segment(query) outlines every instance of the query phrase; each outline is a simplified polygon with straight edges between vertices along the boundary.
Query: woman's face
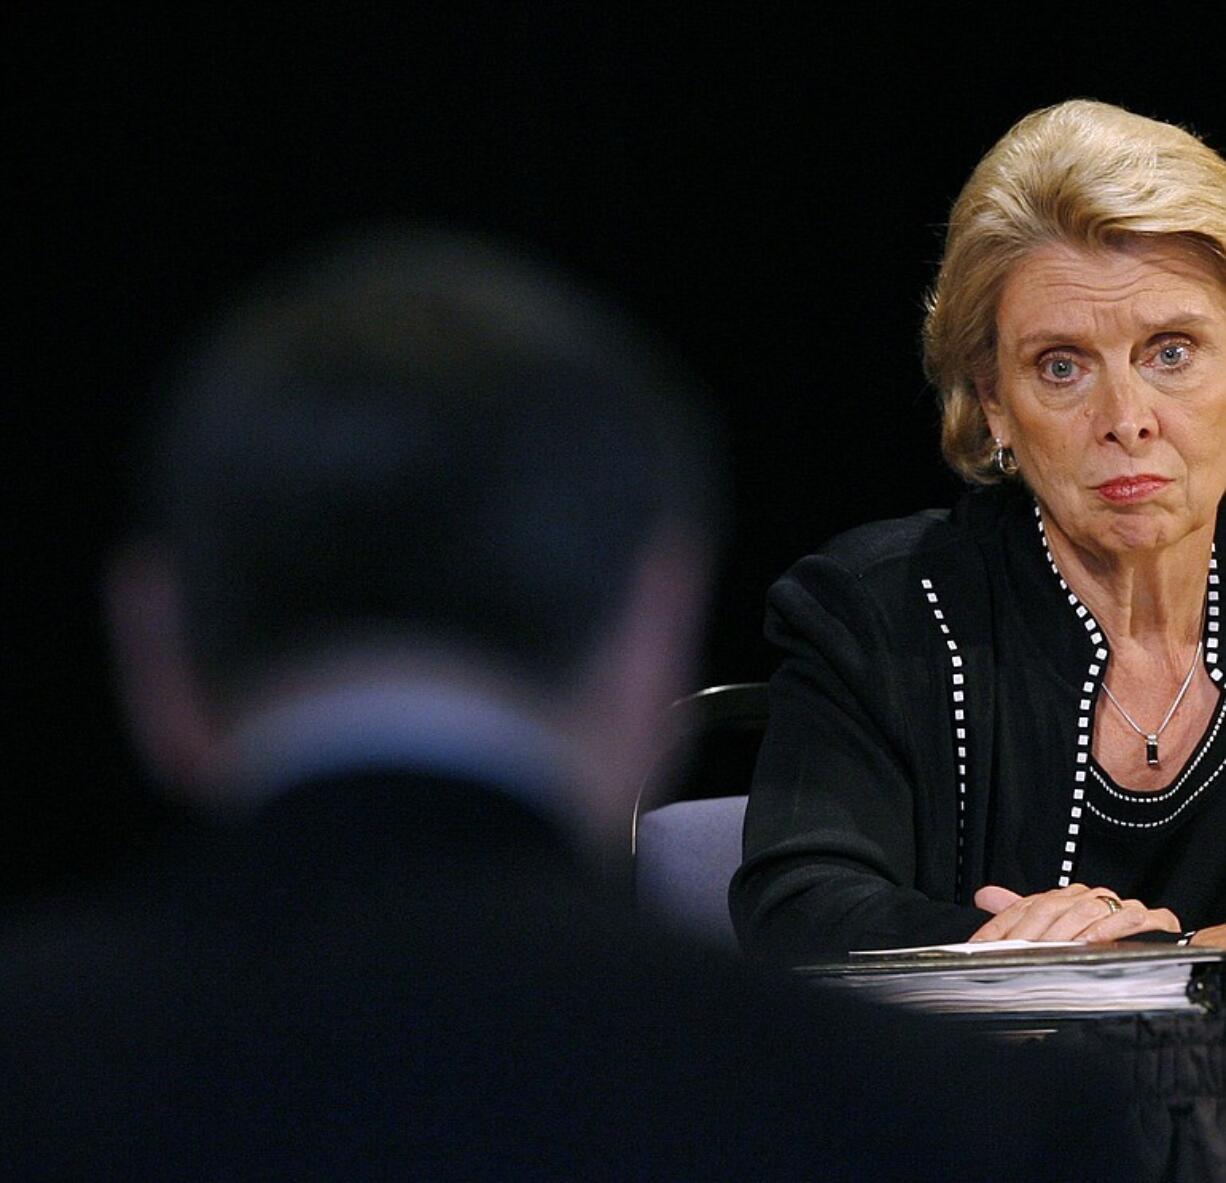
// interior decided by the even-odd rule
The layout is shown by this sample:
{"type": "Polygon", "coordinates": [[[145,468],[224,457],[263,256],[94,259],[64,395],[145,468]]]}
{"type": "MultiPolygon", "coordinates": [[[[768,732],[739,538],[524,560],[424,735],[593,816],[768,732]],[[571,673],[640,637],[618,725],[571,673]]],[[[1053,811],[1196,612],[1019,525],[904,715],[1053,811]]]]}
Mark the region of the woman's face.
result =
{"type": "Polygon", "coordinates": [[[1100,560],[1171,545],[1197,531],[1211,530],[1226,486],[1226,289],[1207,260],[1176,239],[1095,252],[1060,243],[1038,248],[1013,269],[1004,285],[997,313],[996,375],[977,386],[992,433],[1014,451],[1022,475],[1043,507],[1048,529],[1100,560]]]}

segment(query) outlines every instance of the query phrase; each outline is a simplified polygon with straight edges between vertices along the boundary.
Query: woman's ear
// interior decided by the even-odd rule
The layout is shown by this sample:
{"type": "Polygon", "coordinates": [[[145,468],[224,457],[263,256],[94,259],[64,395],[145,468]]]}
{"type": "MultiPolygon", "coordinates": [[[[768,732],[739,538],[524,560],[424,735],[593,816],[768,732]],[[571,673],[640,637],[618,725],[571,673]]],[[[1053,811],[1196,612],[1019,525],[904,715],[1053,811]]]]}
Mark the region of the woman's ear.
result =
{"type": "Polygon", "coordinates": [[[988,425],[990,434],[1008,445],[1008,434],[1003,407],[997,395],[995,379],[989,375],[974,378],[975,393],[988,425]]]}

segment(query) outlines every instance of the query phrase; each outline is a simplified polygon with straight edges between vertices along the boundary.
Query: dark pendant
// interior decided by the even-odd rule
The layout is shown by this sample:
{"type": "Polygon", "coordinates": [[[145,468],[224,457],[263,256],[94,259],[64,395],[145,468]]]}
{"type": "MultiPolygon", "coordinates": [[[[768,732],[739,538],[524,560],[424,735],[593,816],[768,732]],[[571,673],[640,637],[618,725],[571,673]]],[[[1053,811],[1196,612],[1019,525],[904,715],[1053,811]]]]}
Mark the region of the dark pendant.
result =
{"type": "Polygon", "coordinates": [[[1151,767],[1159,767],[1158,742],[1158,736],[1155,734],[1150,734],[1145,737],[1146,755],[1147,764],[1151,767]]]}

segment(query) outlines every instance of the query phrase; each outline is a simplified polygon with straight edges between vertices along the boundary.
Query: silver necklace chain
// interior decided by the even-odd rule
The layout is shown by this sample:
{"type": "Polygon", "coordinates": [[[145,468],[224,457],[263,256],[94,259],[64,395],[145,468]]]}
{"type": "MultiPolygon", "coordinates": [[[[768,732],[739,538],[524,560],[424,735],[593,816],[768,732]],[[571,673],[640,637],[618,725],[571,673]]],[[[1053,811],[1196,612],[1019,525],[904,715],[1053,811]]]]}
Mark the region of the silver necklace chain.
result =
{"type": "MultiPolygon", "coordinates": [[[[1173,717],[1186,695],[1193,681],[1196,669],[1204,650],[1203,634],[1208,597],[1206,592],[1206,600],[1202,602],[1200,626],[1202,636],[1197,645],[1190,665],[1181,686],[1162,721],[1155,731],[1148,732],[1135,722],[1106,684],[1105,677],[1100,684],[1108,699],[1127,723],[1145,742],[1147,764],[1151,767],[1159,767],[1159,754],[1158,739],[1173,717]]],[[[1063,588],[1068,588],[1067,582],[1061,574],[1047,536],[1042,510],[1036,501],[1040,533],[1049,561],[1063,588]]],[[[1210,564],[1212,568],[1214,551],[1210,551],[1210,564]]]]}
{"type": "Polygon", "coordinates": [[[1169,723],[1186,695],[1192,683],[1204,647],[1203,638],[1198,643],[1190,666],[1179,690],[1161,723],[1154,731],[1148,732],[1139,726],[1118,700],[1104,680],[1101,685],[1109,700],[1132,729],[1145,740],[1147,764],[1151,767],[1159,767],[1158,739],[1169,723]]]}

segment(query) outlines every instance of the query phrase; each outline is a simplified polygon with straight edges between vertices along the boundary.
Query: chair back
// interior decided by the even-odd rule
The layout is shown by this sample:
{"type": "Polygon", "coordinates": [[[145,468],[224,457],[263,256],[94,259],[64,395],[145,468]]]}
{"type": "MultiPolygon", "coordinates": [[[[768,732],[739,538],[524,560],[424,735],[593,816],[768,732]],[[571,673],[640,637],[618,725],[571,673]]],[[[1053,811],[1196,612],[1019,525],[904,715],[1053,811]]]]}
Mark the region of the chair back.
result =
{"type": "Polygon", "coordinates": [[[632,838],[636,899],[644,914],[702,940],[735,950],[736,942],[727,903],[727,887],[741,860],[741,840],[749,783],[768,716],[766,683],[743,683],[708,688],[676,702],[667,714],[667,755],[643,784],[635,810],[632,838]]]}

